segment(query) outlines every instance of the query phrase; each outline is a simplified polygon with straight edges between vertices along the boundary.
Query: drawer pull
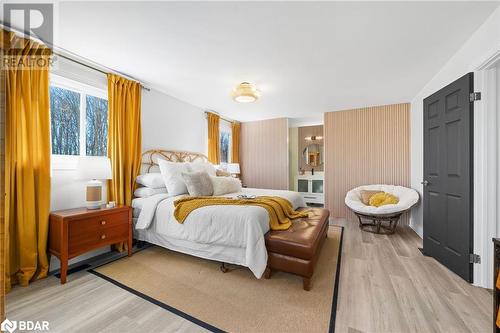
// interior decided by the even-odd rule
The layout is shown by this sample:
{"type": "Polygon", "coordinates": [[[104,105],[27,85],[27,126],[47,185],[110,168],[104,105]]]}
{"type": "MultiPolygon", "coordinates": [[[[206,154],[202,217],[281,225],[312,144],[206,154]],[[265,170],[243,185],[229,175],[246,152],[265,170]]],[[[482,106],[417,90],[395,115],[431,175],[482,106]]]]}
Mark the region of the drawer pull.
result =
{"type": "Polygon", "coordinates": [[[107,236],[103,234],[102,236],[101,234],[101,239],[105,239],[106,237],[107,236]]]}
{"type": "Polygon", "coordinates": [[[105,225],[106,223],[105,219],[104,221],[103,219],[100,223],[102,224],[100,225],[105,225]]]}

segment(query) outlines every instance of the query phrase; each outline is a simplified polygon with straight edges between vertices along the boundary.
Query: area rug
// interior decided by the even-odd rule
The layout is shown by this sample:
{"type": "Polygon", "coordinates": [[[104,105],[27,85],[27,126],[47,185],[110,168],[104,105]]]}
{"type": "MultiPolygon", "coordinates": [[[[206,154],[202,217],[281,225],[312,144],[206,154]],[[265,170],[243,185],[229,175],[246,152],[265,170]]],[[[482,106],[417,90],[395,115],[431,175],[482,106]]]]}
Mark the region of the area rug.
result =
{"type": "Polygon", "coordinates": [[[343,227],[330,225],[312,280],[312,288],[309,292],[302,289],[302,279],[294,275],[275,271],[269,280],[256,278],[247,268],[231,265],[228,273],[220,272],[220,263],[182,254],[156,246],[149,247],[129,257],[123,258],[92,270],[91,272],[129,291],[212,331],[245,332],[325,332],[334,330],[341,248],[343,227]]]}

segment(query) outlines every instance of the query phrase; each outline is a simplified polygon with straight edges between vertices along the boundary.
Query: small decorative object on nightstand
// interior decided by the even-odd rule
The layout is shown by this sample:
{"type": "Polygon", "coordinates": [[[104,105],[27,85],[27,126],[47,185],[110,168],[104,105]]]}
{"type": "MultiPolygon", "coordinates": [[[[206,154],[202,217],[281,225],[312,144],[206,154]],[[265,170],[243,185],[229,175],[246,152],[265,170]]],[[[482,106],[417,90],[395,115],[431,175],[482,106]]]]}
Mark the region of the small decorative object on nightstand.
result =
{"type": "Polygon", "coordinates": [[[89,210],[86,208],[80,208],[58,211],[50,213],[49,242],[49,252],[59,258],[61,265],[61,269],[60,280],[62,284],[66,282],[68,264],[68,260],[89,251],[106,246],[122,242],[127,242],[128,248],[128,255],[131,256],[132,242],[132,209],[127,206],[119,206],[108,209],[103,206],[99,209],[89,210]]]}

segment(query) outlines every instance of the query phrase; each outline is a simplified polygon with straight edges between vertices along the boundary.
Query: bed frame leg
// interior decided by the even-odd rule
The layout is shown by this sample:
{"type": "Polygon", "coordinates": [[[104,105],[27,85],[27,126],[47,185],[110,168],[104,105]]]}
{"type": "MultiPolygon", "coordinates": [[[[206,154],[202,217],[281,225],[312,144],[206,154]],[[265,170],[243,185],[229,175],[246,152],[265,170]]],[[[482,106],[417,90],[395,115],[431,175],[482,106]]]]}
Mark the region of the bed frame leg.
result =
{"type": "Polygon", "coordinates": [[[225,264],[226,263],[222,262],[220,268],[221,272],[225,273],[229,271],[229,268],[225,266],[225,264]]]}
{"type": "Polygon", "coordinates": [[[304,276],[303,281],[303,289],[306,291],[310,291],[311,287],[311,279],[309,278],[305,278],[304,276]]]}
{"type": "Polygon", "coordinates": [[[264,274],[264,278],[266,279],[270,279],[272,274],[271,268],[270,267],[266,267],[264,274]]]}

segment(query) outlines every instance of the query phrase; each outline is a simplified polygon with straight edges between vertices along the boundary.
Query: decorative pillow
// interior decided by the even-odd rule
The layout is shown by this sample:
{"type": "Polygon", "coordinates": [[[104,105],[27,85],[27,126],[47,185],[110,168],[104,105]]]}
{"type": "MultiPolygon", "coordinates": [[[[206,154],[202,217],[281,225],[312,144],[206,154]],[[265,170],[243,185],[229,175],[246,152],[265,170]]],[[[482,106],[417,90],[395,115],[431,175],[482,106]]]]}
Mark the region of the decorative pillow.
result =
{"type": "Polygon", "coordinates": [[[204,172],[208,173],[209,176],[216,176],[216,171],[215,167],[211,164],[206,162],[191,162],[193,163],[188,163],[190,170],[194,172],[204,172]]]}
{"type": "Polygon", "coordinates": [[[191,171],[187,163],[171,162],[162,159],[158,159],[158,163],[161,173],[163,179],[168,192],[170,195],[174,196],[188,193],[186,185],[182,177],[182,173],[191,171]]]}
{"type": "Polygon", "coordinates": [[[212,196],[213,192],[213,186],[209,174],[203,171],[201,172],[181,173],[184,180],[188,190],[190,196],[212,196]]]}
{"type": "Polygon", "coordinates": [[[228,172],[224,170],[220,169],[216,169],[216,176],[221,177],[228,177],[232,175],[228,172]]]}
{"type": "Polygon", "coordinates": [[[372,195],[369,200],[369,205],[371,206],[378,207],[391,204],[397,204],[400,200],[395,196],[389,193],[383,192],[376,194],[372,195]]]}
{"type": "Polygon", "coordinates": [[[369,201],[371,197],[375,194],[381,193],[385,193],[383,191],[371,190],[361,190],[360,193],[360,198],[362,203],[366,205],[369,205],[369,201]]]}
{"type": "Polygon", "coordinates": [[[165,188],[165,183],[162,177],[161,173],[146,173],[148,174],[144,174],[137,176],[136,181],[137,183],[146,187],[157,189],[158,188],[165,188]]]}
{"type": "Polygon", "coordinates": [[[239,179],[232,177],[214,177],[210,177],[213,187],[213,194],[214,196],[227,194],[232,193],[241,192],[242,189],[241,182],[239,179]]]}
{"type": "Polygon", "coordinates": [[[138,187],[134,192],[134,196],[140,198],[146,198],[154,195],[157,194],[163,193],[167,193],[167,191],[166,187],[159,188],[143,187],[138,187]]]}

